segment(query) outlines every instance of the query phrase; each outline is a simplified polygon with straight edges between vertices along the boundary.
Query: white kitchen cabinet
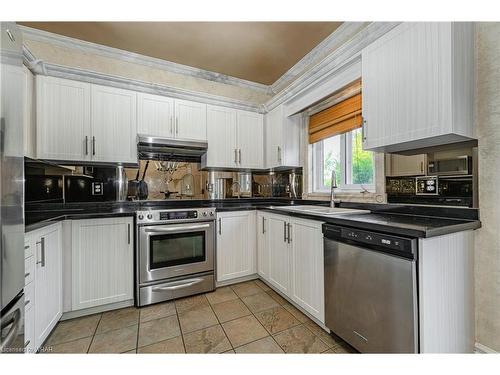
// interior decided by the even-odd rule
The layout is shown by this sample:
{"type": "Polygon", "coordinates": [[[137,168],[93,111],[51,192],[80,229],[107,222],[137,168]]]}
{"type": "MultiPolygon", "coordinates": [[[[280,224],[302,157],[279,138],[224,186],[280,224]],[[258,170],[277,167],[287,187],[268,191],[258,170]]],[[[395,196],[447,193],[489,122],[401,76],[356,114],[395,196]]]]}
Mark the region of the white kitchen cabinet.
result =
{"type": "Polygon", "coordinates": [[[206,154],[202,158],[202,167],[207,168],[255,169],[262,169],[264,160],[263,155],[264,140],[263,127],[263,116],[257,113],[217,106],[208,105],[207,110],[207,135],[208,149],[206,154]]]}
{"type": "Polygon", "coordinates": [[[205,167],[217,167],[222,168],[226,167],[233,168],[237,165],[236,134],[236,113],[234,109],[224,107],[208,105],[207,108],[207,137],[208,149],[206,154],[202,158],[202,165],[205,167]]]}
{"type": "Polygon", "coordinates": [[[31,71],[24,66],[23,65],[24,80],[24,98],[23,102],[24,108],[24,115],[23,119],[24,125],[24,155],[31,158],[36,158],[36,139],[35,94],[35,78],[31,71]]]}
{"type": "Polygon", "coordinates": [[[207,106],[206,104],[190,101],[176,99],[174,104],[175,106],[175,139],[202,141],[207,141],[207,106]]]}
{"type": "Polygon", "coordinates": [[[256,234],[255,230],[256,220],[256,215],[255,211],[234,211],[217,213],[217,237],[216,264],[217,282],[222,282],[254,274],[256,273],[256,234]]]}
{"type": "Polygon", "coordinates": [[[72,265],[72,310],[78,310],[133,299],[133,232],[133,219],[129,217],[119,217],[117,218],[88,219],[72,221],[71,251],[72,265]]]}
{"type": "Polygon", "coordinates": [[[368,46],[362,52],[362,81],[363,103],[363,149],[375,151],[395,152],[469,140],[475,138],[473,118],[474,66],[473,23],[435,22],[420,22],[418,23],[402,23],[368,46]]]}
{"type": "Polygon", "coordinates": [[[89,145],[91,134],[90,109],[91,95],[91,85],[88,83],[52,77],[37,75],[36,80],[36,150],[38,159],[50,159],[62,161],[90,161],[90,150],[89,145]]]}
{"type": "Polygon", "coordinates": [[[32,306],[31,308],[26,308],[24,314],[24,331],[25,353],[31,354],[36,352],[35,341],[35,310],[32,306]]]}
{"type": "Polygon", "coordinates": [[[324,311],[325,307],[324,298],[324,262],[322,222],[311,220],[303,220],[294,218],[290,220],[291,269],[292,293],[291,298],[295,302],[310,314],[321,322],[325,322],[324,311]]]}
{"type": "Polygon", "coordinates": [[[174,99],[168,97],[142,93],[137,93],[137,100],[138,134],[159,137],[174,138],[174,99]]]}
{"type": "Polygon", "coordinates": [[[59,320],[62,315],[62,233],[61,224],[57,223],[43,228],[29,234],[34,244],[35,270],[34,285],[34,305],[30,308],[34,309],[34,347],[37,351],[43,344],[59,320]]]}
{"type": "Polygon", "coordinates": [[[292,296],[291,287],[291,253],[288,242],[287,235],[287,231],[288,217],[275,215],[270,215],[267,220],[269,259],[269,275],[268,282],[282,293],[288,296],[292,296]]]}
{"type": "Polygon", "coordinates": [[[386,176],[413,176],[424,175],[426,174],[427,158],[426,154],[408,155],[386,154],[386,176]]]}
{"type": "Polygon", "coordinates": [[[256,221],[257,229],[257,272],[259,276],[265,280],[269,280],[269,268],[270,264],[269,253],[269,245],[268,241],[269,237],[267,234],[268,219],[269,215],[263,212],[259,211],[257,213],[257,223],[256,221]]]}
{"type": "Polygon", "coordinates": [[[322,222],[314,220],[291,218],[285,215],[271,214],[264,212],[259,212],[257,217],[258,265],[258,272],[259,276],[320,322],[324,323],[324,264],[322,222]]]}
{"type": "Polygon", "coordinates": [[[237,138],[238,160],[238,168],[255,169],[263,168],[264,159],[263,124],[263,117],[261,114],[253,112],[238,110],[237,113],[237,138]]]}
{"type": "Polygon", "coordinates": [[[300,167],[300,115],[290,116],[285,116],[283,105],[279,105],[265,115],[265,130],[266,168],[289,167],[300,167]]]}
{"type": "Polygon", "coordinates": [[[104,86],[96,85],[92,85],[92,103],[91,108],[92,140],[91,144],[92,154],[92,160],[98,162],[112,162],[137,163],[137,150],[136,146],[137,124],[136,110],[137,100],[137,96],[136,92],[104,86]]]}

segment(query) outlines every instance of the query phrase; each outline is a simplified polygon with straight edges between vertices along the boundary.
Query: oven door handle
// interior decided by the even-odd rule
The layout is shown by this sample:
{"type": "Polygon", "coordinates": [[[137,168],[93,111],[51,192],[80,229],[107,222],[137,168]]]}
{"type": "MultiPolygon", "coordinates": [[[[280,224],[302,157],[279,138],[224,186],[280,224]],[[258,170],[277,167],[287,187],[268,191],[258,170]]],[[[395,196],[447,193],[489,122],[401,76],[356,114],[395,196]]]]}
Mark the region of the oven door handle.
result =
{"type": "Polygon", "coordinates": [[[154,287],[151,291],[156,292],[169,291],[176,290],[192,286],[197,284],[203,281],[205,279],[199,278],[194,278],[196,279],[192,279],[184,280],[175,285],[172,285],[160,287],[154,287]]]}
{"type": "Polygon", "coordinates": [[[176,226],[160,228],[148,228],[143,230],[147,233],[167,233],[177,231],[195,230],[200,229],[205,229],[210,227],[210,224],[202,224],[202,225],[180,226],[176,226]]]}

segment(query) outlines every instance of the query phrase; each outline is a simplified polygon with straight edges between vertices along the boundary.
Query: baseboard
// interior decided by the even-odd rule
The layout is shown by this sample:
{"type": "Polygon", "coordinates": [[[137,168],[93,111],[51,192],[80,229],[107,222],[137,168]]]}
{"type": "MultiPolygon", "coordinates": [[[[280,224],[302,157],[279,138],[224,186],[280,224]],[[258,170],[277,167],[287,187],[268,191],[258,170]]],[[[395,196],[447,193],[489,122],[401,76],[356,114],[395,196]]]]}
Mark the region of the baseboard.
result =
{"type": "Polygon", "coordinates": [[[498,352],[484,345],[477,342],[475,344],[475,353],[484,354],[493,354],[498,353],[498,352]]]}
{"type": "Polygon", "coordinates": [[[254,274],[250,275],[234,279],[218,282],[216,282],[216,287],[221,287],[238,283],[253,280],[258,279],[258,275],[257,274],[254,274]]]}
{"type": "Polygon", "coordinates": [[[64,312],[60,320],[61,321],[80,317],[104,312],[118,309],[133,306],[135,300],[131,299],[124,301],[89,308],[73,311],[64,312]]]}

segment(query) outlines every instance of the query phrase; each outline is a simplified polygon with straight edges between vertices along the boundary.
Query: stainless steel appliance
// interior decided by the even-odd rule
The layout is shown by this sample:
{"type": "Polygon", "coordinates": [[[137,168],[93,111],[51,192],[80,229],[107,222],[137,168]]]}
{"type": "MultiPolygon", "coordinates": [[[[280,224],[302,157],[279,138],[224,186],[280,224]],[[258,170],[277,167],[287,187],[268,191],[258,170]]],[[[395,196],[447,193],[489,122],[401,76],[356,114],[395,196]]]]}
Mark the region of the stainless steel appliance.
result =
{"type": "Polygon", "coordinates": [[[417,244],[415,239],[405,238],[374,232],[327,224],[323,224],[324,242],[325,312],[325,325],[333,332],[362,353],[415,353],[419,352],[418,339],[417,272],[416,266],[417,244]]]}
{"type": "Polygon", "coordinates": [[[116,182],[115,180],[116,188],[116,200],[119,201],[126,201],[128,194],[128,179],[123,166],[117,166],[116,171],[116,182]]]}
{"type": "Polygon", "coordinates": [[[195,162],[199,163],[201,160],[201,156],[206,153],[208,145],[206,142],[173,140],[166,138],[154,137],[146,135],[138,135],[138,142],[137,146],[139,159],[144,160],[176,161],[191,162],[195,162]]]}
{"type": "Polygon", "coordinates": [[[22,69],[23,58],[22,51],[22,38],[21,33],[14,23],[0,23],[1,35],[0,57],[1,63],[0,147],[0,285],[1,303],[0,322],[1,326],[0,345],[0,352],[24,352],[24,274],[24,215],[23,211],[24,199],[23,187],[24,179],[23,134],[23,103],[24,73],[22,69]]]}
{"type": "Polygon", "coordinates": [[[138,211],[136,215],[137,230],[136,263],[136,305],[141,306],[213,290],[215,288],[214,273],[215,241],[215,208],[194,208],[190,209],[138,211]]]}
{"type": "Polygon", "coordinates": [[[446,175],[470,175],[474,172],[472,170],[473,168],[472,157],[464,155],[453,158],[439,159],[433,160],[428,162],[428,175],[437,175],[441,176],[446,175]]]}

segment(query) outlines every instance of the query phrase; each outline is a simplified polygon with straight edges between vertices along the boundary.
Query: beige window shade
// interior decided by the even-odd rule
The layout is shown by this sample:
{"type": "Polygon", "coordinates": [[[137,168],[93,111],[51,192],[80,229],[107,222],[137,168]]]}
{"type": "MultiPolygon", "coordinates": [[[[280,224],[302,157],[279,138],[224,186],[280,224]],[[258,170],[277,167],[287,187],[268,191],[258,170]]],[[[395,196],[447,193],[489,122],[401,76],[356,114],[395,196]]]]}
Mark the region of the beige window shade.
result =
{"type": "Polygon", "coordinates": [[[353,130],[362,126],[362,95],[360,93],[309,117],[309,143],[315,143],[324,139],[353,130]]]}

